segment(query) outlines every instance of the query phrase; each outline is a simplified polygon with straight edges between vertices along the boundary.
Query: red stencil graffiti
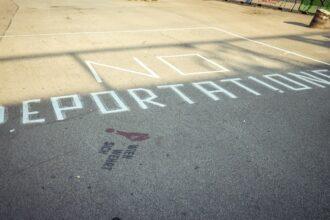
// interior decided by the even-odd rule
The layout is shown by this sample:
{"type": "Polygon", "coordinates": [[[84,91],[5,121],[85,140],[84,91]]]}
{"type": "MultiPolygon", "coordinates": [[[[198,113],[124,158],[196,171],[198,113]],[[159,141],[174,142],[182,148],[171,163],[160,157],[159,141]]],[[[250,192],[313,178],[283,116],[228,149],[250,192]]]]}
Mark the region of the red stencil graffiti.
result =
{"type": "Polygon", "coordinates": [[[124,137],[132,141],[143,141],[149,139],[149,134],[144,133],[130,132],[123,131],[112,129],[114,128],[110,128],[106,129],[106,132],[111,133],[113,133],[124,137]]]}

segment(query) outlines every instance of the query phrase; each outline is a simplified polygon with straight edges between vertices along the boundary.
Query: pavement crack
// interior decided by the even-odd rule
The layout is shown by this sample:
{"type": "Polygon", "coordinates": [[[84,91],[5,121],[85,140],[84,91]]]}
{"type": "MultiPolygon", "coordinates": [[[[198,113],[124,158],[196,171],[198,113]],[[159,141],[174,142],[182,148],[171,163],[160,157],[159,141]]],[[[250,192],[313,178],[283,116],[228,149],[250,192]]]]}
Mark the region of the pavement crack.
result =
{"type": "Polygon", "coordinates": [[[13,20],[17,14],[18,10],[19,12],[20,6],[13,0],[11,0],[13,4],[14,4],[16,8],[12,15],[10,20],[7,26],[4,30],[2,36],[1,38],[0,36],[0,43],[5,35],[6,36],[7,31],[8,31],[12,24],[13,20]]]}

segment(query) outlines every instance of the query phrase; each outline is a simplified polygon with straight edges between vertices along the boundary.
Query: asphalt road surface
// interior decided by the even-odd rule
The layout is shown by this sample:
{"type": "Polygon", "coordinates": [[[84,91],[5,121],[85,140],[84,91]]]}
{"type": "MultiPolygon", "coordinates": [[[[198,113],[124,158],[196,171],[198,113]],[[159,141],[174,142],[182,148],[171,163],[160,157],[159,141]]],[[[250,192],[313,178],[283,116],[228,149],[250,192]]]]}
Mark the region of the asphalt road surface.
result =
{"type": "Polygon", "coordinates": [[[311,16],[232,4],[218,1],[119,1],[93,0],[71,1],[20,0],[1,1],[3,17],[0,28],[0,219],[320,219],[330,219],[330,34],[329,30],[310,29],[306,26],[312,18],[311,16]]]}

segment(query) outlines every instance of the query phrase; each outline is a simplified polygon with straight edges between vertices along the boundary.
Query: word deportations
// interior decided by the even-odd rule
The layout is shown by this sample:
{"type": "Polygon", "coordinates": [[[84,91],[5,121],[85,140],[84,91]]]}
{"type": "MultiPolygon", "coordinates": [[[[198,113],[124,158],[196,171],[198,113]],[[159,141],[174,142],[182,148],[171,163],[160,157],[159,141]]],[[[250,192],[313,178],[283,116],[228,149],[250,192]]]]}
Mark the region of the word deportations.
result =
{"type": "MultiPolygon", "coordinates": [[[[213,81],[207,81],[193,82],[185,85],[181,84],[161,85],[157,86],[157,91],[144,88],[134,88],[126,90],[129,96],[141,109],[146,110],[152,106],[162,108],[167,107],[165,103],[161,102],[157,99],[160,92],[167,90],[179,99],[190,105],[195,104],[195,100],[188,94],[184,93],[182,87],[189,86],[198,91],[213,101],[219,101],[221,96],[233,99],[239,98],[233,91],[229,91],[226,87],[229,83],[241,90],[254,96],[258,96],[263,95],[256,88],[262,87],[272,92],[279,93],[283,93],[286,91],[298,91],[309,90],[315,87],[325,88],[330,85],[330,75],[327,69],[321,70],[301,71],[297,73],[278,74],[278,73],[259,76],[248,76],[244,79],[238,78],[230,78],[213,81]]],[[[101,114],[112,114],[131,111],[130,107],[126,103],[118,94],[117,91],[103,91],[90,93],[91,99],[101,114]]],[[[84,108],[81,97],[77,94],[49,98],[56,120],[61,121],[67,119],[67,113],[73,111],[78,111],[84,108]]],[[[32,124],[45,123],[48,119],[41,117],[40,111],[35,108],[41,101],[40,99],[33,99],[22,102],[21,120],[22,124],[32,124]]],[[[0,105],[0,125],[6,123],[10,115],[6,107],[0,105]]]]}

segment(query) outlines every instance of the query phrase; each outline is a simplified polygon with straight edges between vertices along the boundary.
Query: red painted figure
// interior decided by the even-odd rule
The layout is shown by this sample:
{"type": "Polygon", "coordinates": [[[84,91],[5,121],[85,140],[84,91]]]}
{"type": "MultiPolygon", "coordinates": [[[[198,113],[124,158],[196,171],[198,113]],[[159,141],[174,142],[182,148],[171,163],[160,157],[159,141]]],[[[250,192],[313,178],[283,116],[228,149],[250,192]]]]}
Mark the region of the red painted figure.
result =
{"type": "Polygon", "coordinates": [[[105,130],[107,131],[106,132],[110,133],[114,133],[123,136],[128,139],[132,141],[142,141],[146,140],[150,138],[149,136],[150,135],[145,133],[129,132],[121,131],[110,128],[109,128],[105,130]]]}

